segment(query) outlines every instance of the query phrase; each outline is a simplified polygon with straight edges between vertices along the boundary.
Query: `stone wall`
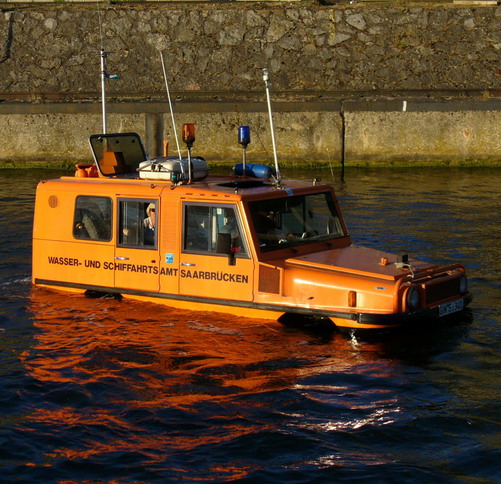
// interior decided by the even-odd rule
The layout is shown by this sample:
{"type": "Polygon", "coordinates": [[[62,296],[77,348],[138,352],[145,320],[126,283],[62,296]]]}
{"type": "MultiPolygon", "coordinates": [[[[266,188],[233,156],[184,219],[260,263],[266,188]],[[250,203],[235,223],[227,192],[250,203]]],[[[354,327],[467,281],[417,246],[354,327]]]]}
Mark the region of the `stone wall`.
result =
{"type": "MultiPolygon", "coordinates": [[[[126,116],[136,116],[156,110],[152,106],[165,101],[165,87],[159,53],[164,52],[170,88],[178,110],[199,117],[205,111],[213,121],[206,129],[218,134],[225,125],[264,123],[262,67],[269,68],[277,110],[278,130],[291,133],[284,146],[298,145],[284,154],[296,160],[307,142],[319,160],[341,158],[342,107],[347,101],[363,100],[371,113],[370,102],[398,100],[446,102],[460,98],[480,103],[489,102],[490,111],[482,107],[451,117],[455,123],[441,123],[442,114],[402,116],[378,114],[386,120],[379,123],[397,143],[390,157],[404,159],[420,150],[428,138],[430,125],[448,126],[443,142],[428,144],[422,155],[436,160],[456,153],[469,159],[499,160],[500,103],[501,8],[496,6],[479,7],[422,5],[390,7],[377,4],[326,6],[296,3],[288,5],[218,3],[212,4],[107,5],[98,3],[89,5],[17,6],[5,3],[0,16],[0,101],[0,128],[11,135],[9,147],[0,147],[0,159],[22,159],[27,153],[16,151],[20,131],[29,135],[29,124],[45,125],[45,142],[56,148],[55,136],[70,125],[95,125],[100,91],[99,49],[105,46],[108,71],[121,77],[107,82],[109,102],[137,102],[116,124],[124,128],[126,116]],[[469,130],[474,118],[477,135],[469,138],[468,149],[458,149],[457,140],[469,130]],[[61,101],[77,104],[73,111],[82,116],[77,123],[67,121],[75,114],[66,114],[61,101]],[[408,123],[415,128],[422,126],[422,139],[416,131],[410,148],[408,134],[408,123]],[[482,140],[480,146],[472,146],[472,139],[482,140]],[[405,146],[397,144],[405,138],[405,146]]],[[[365,161],[390,156],[379,143],[370,142],[355,142],[348,151],[351,159],[365,161]]],[[[345,115],[346,143],[358,133],[373,132],[372,116],[345,115]]],[[[233,155],[226,138],[211,145],[223,157],[233,155]]],[[[80,148],[65,145],[53,157],[78,156],[80,148]]]]}
{"type": "Polygon", "coordinates": [[[500,87],[501,7],[460,8],[456,7],[428,7],[394,8],[372,6],[352,7],[289,6],[189,5],[177,6],[90,6],[82,7],[54,6],[4,11],[0,18],[0,91],[11,93],[61,93],[69,96],[98,90],[99,52],[102,36],[104,48],[110,52],[108,59],[109,71],[120,74],[122,80],[110,84],[110,92],[124,95],[141,92],[161,93],[164,87],[158,51],[164,51],[172,89],[176,91],[261,91],[260,68],[268,66],[276,91],[341,91],[456,90],[488,90],[500,87]]]}

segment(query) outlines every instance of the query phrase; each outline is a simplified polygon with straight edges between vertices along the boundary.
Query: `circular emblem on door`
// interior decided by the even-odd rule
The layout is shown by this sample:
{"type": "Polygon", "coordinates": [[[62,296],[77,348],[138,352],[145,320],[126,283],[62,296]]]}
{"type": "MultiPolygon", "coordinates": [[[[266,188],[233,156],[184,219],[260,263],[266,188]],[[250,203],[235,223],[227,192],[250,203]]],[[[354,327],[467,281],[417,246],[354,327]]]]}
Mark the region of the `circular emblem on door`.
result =
{"type": "Polygon", "coordinates": [[[57,196],[53,195],[51,195],[48,200],[48,203],[51,208],[56,208],[58,204],[58,200],[57,196]]]}

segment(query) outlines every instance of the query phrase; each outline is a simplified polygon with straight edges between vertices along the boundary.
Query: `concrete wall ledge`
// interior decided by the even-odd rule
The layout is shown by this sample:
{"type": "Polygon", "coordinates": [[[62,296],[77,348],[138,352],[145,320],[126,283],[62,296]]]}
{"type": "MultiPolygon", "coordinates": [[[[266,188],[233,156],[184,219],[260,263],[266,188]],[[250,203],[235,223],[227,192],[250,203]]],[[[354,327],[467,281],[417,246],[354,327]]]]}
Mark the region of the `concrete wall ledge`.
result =
{"type": "MultiPolygon", "coordinates": [[[[282,165],[298,168],[321,166],[501,166],[501,98],[487,100],[413,101],[392,100],[372,102],[348,101],[289,103],[274,103],[274,119],[278,149],[282,165]]],[[[101,104],[97,103],[1,103],[0,108],[0,129],[3,138],[0,147],[0,168],[39,165],[70,165],[82,161],[91,161],[88,139],[91,134],[102,132],[101,104]]],[[[201,155],[214,165],[232,165],[241,159],[241,147],[236,143],[238,125],[250,125],[252,134],[252,142],[248,150],[248,161],[252,163],[273,163],[266,103],[209,102],[203,103],[177,103],[175,112],[178,134],[182,124],[188,122],[196,124],[197,133],[194,154],[201,155]]],[[[171,150],[175,148],[168,104],[155,102],[108,103],[108,132],[134,131],[142,135],[149,156],[161,155],[163,138],[170,142],[171,150]]]]}
{"type": "MultiPolygon", "coordinates": [[[[501,98],[477,99],[448,99],[440,100],[425,98],[417,99],[405,98],[397,99],[361,100],[355,99],[333,100],[273,101],[272,106],[274,111],[278,113],[283,112],[381,112],[406,111],[410,112],[463,111],[501,111],[501,98]]],[[[0,115],[17,114],[47,114],[51,113],[72,114],[96,114],[102,112],[102,105],[98,102],[49,102],[39,103],[17,102],[5,102],[0,102],[0,115]]],[[[237,99],[235,100],[220,100],[206,101],[195,100],[179,102],[174,102],[174,110],[179,113],[219,113],[236,112],[240,113],[267,112],[267,106],[265,101],[245,101],[237,99]]],[[[106,102],[108,113],[129,114],[169,113],[168,101],[162,101],[152,101],[106,102]]]]}

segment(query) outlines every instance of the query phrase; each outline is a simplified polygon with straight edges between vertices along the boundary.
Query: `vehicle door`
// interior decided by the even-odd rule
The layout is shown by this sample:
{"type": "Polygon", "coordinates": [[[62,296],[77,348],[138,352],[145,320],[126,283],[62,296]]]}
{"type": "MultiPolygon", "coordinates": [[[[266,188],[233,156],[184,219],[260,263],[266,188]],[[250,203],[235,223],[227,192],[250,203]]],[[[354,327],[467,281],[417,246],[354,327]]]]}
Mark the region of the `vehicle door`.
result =
{"type": "Polygon", "coordinates": [[[249,301],[253,300],[253,264],[249,254],[248,243],[237,206],[232,204],[183,202],[183,231],[182,248],[180,257],[179,284],[180,294],[200,297],[204,299],[223,299],[249,301]]]}
{"type": "Polygon", "coordinates": [[[118,232],[113,267],[108,268],[114,271],[115,277],[115,287],[130,289],[138,293],[159,290],[159,231],[157,226],[160,204],[158,199],[148,198],[124,198],[119,197],[117,201],[118,207],[118,232]]]}

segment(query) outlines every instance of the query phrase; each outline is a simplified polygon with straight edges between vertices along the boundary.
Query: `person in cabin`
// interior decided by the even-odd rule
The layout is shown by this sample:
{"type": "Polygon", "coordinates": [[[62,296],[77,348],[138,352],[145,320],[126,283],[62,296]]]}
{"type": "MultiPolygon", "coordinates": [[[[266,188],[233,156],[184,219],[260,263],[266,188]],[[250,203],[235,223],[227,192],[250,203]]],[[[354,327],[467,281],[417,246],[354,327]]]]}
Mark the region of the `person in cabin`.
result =
{"type": "Polygon", "coordinates": [[[144,245],[154,245],[155,241],[156,216],[156,210],[155,203],[150,203],[147,207],[146,211],[147,217],[143,220],[144,232],[144,245]]]}
{"type": "Polygon", "coordinates": [[[231,238],[231,247],[234,252],[240,252],[240,236],[237,222],[235,214],[233,209],[226,209],[226,224],[221,228],[219,232],[225,234],[230,234],[231,238]]]}
{"type": "Polygon", "coordinates": [[[220,229],[220,233],[227,233],[231,234],[231,238],[235,238],[239,236],[238,228],[234,211],[232,209],[226,211],[226,224],[220,229]]]}

